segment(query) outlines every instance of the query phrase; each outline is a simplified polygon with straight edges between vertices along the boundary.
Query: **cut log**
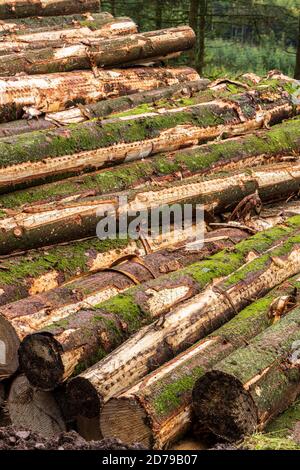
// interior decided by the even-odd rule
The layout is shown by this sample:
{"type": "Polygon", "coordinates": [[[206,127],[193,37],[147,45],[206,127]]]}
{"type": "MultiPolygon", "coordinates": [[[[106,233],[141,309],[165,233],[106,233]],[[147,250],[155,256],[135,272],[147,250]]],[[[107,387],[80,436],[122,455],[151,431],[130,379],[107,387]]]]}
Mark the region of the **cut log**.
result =
{"type": "Polygon", "coordinates": [[[187,177],[196,174],[206,174],[220,170],[232,171],[247,167],[252,167],[268,163],[293,160],[297,159],[296,155],[300,152],[300,118],[274,126],[269,131],[263,131],[253,134],[181,150],[176,152],[165,153],[151,158],[121,165],[116,167],[31,188],[0,195],[0,219],[6,217],[34,204],[57,202],[71,196],[82,197],[92,191],[96,195],[124,190],[149,183],[159,185],[165,182],[177,181],[179,177],[187,177]]]}
{"type": "Polygon", "coordinates": [[[259,91],[236,96],[234,103],[220,100],[184,108],[178,108],[161,113],[153,113],[139,117],[127,117],[108,120],[100,122],[92,121],[62,128],[54,131],[39,131],[19,136],[6,138],[0,141],[0,187],[3,191],[23,183],[37,182],[42,180],[75,173],[84,170],[90,170],[143,158],[164,151],[169,151],[189,146],[215,138],[225,133],[229,136],[239,135],[252,130],[261,128],[267,119],[272,125],[298,112],[292,101],[292,97],[283,92],[274,96],[274,92],[264,92],[263,97],[259,91]],[[247,118],[241,116],[243,112],[247,114],[247,118]]]}
{"type": "Polygon", "coordinates": [[[85,71],[37,76],[20,76],[0,79],[1,96],[0,105],[0,121],[4,122],[21,118],[26,113],[30,116],[36,116],[42,113],[46,113],[60,111],[78,104],[85,104],[94,103],[102,99],[126,95],[141,91],[148,91],[160,87],[177,84],[187,81],[194,81],[199,79],[198,74],[192,69],[184,67],[176,68],[135,68],[123,70],[117,69],[113,70],[101,71],[95,76],[93,72],[85,71]]]}
{"type": "Polygon", "coordinates": [[[99,0],[82,0],[74,2],[74,0],[0,0],[0,19],[29,17],[32,16],[53,16],[73,14],[90,11],[95,12],[99,11],[100,7],[100,3],[99,0]]]}
{"type": "MultiPolygon", "coordinates": [[[[264,251],[279,242],[285,233],[294,233],[295,227],[300,221],[299,216],[290,220],[286,228],[275,228],[255,236],[236,245],[234,251],[223,251],[210,257],[207,261],[202,261],[184,269],[136,287],[99,305],[93,310],[83,310],[47,328],[43,332],[27,336],[21,345],[19,352],[22,367],[32,384],[45,389],[53,388],[76,372],[83,370],[97,361],[97,357],[104,356],[145,324],[153,322],[155,318],[160,317],[185,299],[189,299],[206,286],[214,279],[233,272],[244,263],[249,251],[254,249],[258,252],[264,251]],[[89,341],[84,340],[88,337],[89,341]]],[[[188,314],[197,310],[198,302],[207,296],[197,296],[191,302],[191,307],[187,311],[183,306],[184,316],[179,309],[166,323],[160,318],[148,330],[142,330],[136,342],[130,343],[132,349],[127,352],[127,346],[119,348],[116,357],[123,366],[104,374],[108,381],[107,391],[113,395],[122,391],[125,379],[127,387],[133,384],[127,381],[137,381],[144,375],[168,360],[171,350],[170,341],[164,343],[165,337],[176,324],[190,335],[194,325],[188,314]],[[136,350],[150,347],[150,358],[147,352],[136,355],[136,350]],[[127,358],[130,363],[130,377],[125,373],[127,358]],[[147,343],[147,337],[151,338],[155,336],[154,342],[147,343]],[[121,353],[125,350],[128,357],[121,353]],[[145,341],[141,337],[145,332],[145,341]],[[181,318],[186,316],[186,322],[181,318]]],[[[92,382],[97,383],[102,387],[106,379],[102,380],[103,375],[98,376],[102,363],[87,371],[82,381],[87,390],[91,388],[95,394],[92,382]]],[[[210,327],[217,327],[224,319],[221,314],[215,322],[210,322],[210,327]]],[[[265,254],[265,268],[270,262],[271,253],[265,254]]],[[[113,367],[114,360],[103,360],[108,368],[113,367]]],[[[99,401],[96,393],[96,408],[99,412],[99,401]]],[[[196,333],[195,338],[191,338],[192,343],[199,339],[196,333]]],[[[183,334],[177,338],[186,342],[183,334]]],[[[196,314],[193,321],[198,320],[196,314]]],[[[220,294],[219,299],[225,299],[220,294]]]]}
{"type": "MultiPolygon", "coordinates": [[[[153,447],[157,449],[168,448],[190,429],[192,421],[192,389],[198,379],[219,361],[245,345],[253,338],[271,325],[273,320],[269,315],[272,307],[278,306],[278,315],[285,315],[293,308],[300,303],[300,298],[294,292],[294,288],[300,289],[300,282],[299,275],[296,276],[272,291],[265,297],[253,303],[240,312],[236,317],[177,357],[146,377],[124,393],[108,401],[104,406],[101,412],[101,429],[104,437],[118,437],[127,443],[134,442],[140,442],[148,448],[153,447]],[[131,432],[126,434],[130,413],[131,432]]],[[[80,405],[77,412],[80,413],[80,405]]]]}
{"type": "Polygon", "coordinates": [[[268,422],[288,407],[297,397],[300,391],[299,348],[300,339],[299,308],[297,308],[286,317],[269,328],[251,341],[247,347],[238,350],[219,363],[196,382],[193,392],[193,408],[196,414],[196,419],[200,426],[217,436],[228,441],[240,440],[243,436],[254,433],[255,431],[264,429],[268,422]]]}
{"type": "Polygon", "coordinates": [[[19,375],[12,383],[8,398],[7,406],[11,423],[16,429],[25,429],[37,433],[46,438],[50,438],[62,432],[66,431],[66,427],[59,407],[52,392],[46,392],[33,389],[24,375],[19,375]]]}
{"type": "MultiPolygon", "coordinates": [[[[2,306],[0,310],[1,318],[5,319],[10,323],[11,335],[15,334],[21,339],[27,335],[40,330],[57,321],[61,321],[80,310],[92,307],[138,284],[184,267],[191,263],[204,258],[226,247],[231,247],[249,235],[238,229],[225,229],[207,234],[207,242],[204,247],[199,248],[192,246],[193,250],[189,250],[189,245],[177,243],[173,247],[140,257],[135,255],[129,256],[129,260],[117,263],[101,272],[75,280],[61,287],[2,306]]],[[[6,331],[0,333],[2,342],[6,344],[6,331]]]]}
{"type": "MultiPolygon", "coordinates": [[[[283,199],[298,192],[300,181],[300,163],[291,162],[261,167],[234,173],[227,176],[217,174],[210,177],[195,176],[179,181],[165,183],[151,188],[145,187],[122,192],[107,196],[89,196],[84,198],[72,197],[56,202],[45,204],[36,204],[23,210],[10,217],[0,220],[0,254],[4,255],[20,250],[29,249],[86,237],[101,233],[99,224],[107,223],[107,214],[127,230],[131,223],[135,223],[138,213],[148,214],[153,231],[155,222],[152,216],[154,211],[162,213],[164,208],[177,204],[180,210],[179,205],[190,204],[192,210],[195,215],[198,208],[212,214],[228,210],[236,206],[236,201],[241,201],[247,196],[254,194],[257,190],[262,201],[274,200],[279,198],[283,199]]],[[[254,206],[249,209],[250,214],[256,210],[254,206]]],[[[183,215],[177,211],[177,216],[183,215]]]]}

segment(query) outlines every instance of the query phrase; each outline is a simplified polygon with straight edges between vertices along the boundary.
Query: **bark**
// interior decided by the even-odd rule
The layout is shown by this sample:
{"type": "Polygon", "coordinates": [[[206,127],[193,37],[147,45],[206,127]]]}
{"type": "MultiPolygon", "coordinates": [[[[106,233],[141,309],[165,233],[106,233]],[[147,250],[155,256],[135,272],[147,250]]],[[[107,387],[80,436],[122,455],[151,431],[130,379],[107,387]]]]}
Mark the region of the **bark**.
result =
{"type": "Polygon", "coordinates": [[[265,202],[277,199],[284,199],[298,192],[300,181],[300,163],[291,162],[259,168],[248,169],[243,172],[231,173],[227,176],[215,174],[209,177],[195,176],[179,181],[163,183],[150,189],[146,186],[122,192],[112,195],[95,196],[89,194],[82,198],[67,198],[58,202],[29,206],[9,217],[0,220],[0,254],[4,255],[18,251],[94,236],[100,228],[99,224],[108,223],[107,214],[116,222],[110,222],[110,227],[118,232],[117,224],[121,223],[127,230],[130,223],[135,223],[140,212],[148,219],[154,228],[155,221],[153,212],[162,213],[162,208],[168,206],[190,204],[194,215],[200,205],[205,212],[212,215],[234,208],[238,202],[258,191],[260,199],[265,202]],[[111,227],[115,223],[117,227],[111,227]]]}
{"type": "Polygon", "coordinates": [[[292,97],[285,92],[266,91],[262,92],[255,91],[236,96],[230,100],[218,100],[193,106],[133,117],[129,116],[102,121],[100,126],[98,121],[91,121],[58,129],[54,131],[42,131],[0,140],[0,187],[3,191],[25,183],[36,182],[56,177],[75,174],[85,169],[91,170],[144,158],[165,151],[170,151],[189,146],[219,137],[225,134],[230,137],[263,127],[265,123],[275,124],[297,113],[298,109],[292,102],[292,97]]]}
{"type": "Polygon", "coordinates": [[[191,49],[195,41],[195,36],[191,28],[184,26],[172,28],[156,31],[106,39],[89,38],[88,42],[74,44],[64,47],[49,47],[32,50],[26,50],[17,54],[12,54],[0,57],[0,76],[9,76],[24,72],[31,75],[65,72],[82,69],[90,69],[94,67],[110,67],[128,64],[140,64],[149,61],[160,61],[173,55],[191,49]]]}
{"type": "Polygon", "coordinates": [[[88,11],[95,12],[99,11],[100,5],[99,0],[82,0],[75,2],[72,0],[58,0],[54,1],[50,0],[1,0],[0,5],[0,19],[15,18],[20,18],[34,16],[56,16],[80,13],[88,11]]]}
{"type": "Polygon", "coordinates": [[[46,392],[37,390],[31,387],[28,381],[24,375],[19,375],[12,383],[8,398],[7,407],[11,423],[16,429],[25,429],[36,433],[46,438],[50,438],[62,432],[66,431],[66,427],[59,407],[52,392],[46,392]]]}
{"type": "Polygon", "coordinates": [[[0,57],[32,50],[37,50],[51,47],[55,49],[69,46],[74,44],[85,43],[101,38],[104,39],[129,34],[133,34],[137,32],[137,25],[129,18],[119,18],[98,26],[96,21],[91,22],[91,26],[76,27],[74,24],[73,28],[39,32],[32,32],[20,35],[6,35],[0,42],[0,57]]]}
{"type": "Polygon", "coordinates": [[[271,307],[279,298],[284,306],[282,313],[286,314],[299,303],[300,299],[291,295],[294,288],[300,288],[299,276],[298,275],[272,291],[265,297],[253,303],[240,312],[236,317],[180,355],[143,379],[127,391],[117,397],[111,399],[104,406],[101,413],[101,429],[104,437],[113,436],[120,438],[126,443],[135,442],[140,442],[148,448],[153,447],[157,449],[168,448],[190,429],[192,421],[192,391],[196,381],[218,362],[228,356],[234,351],[247,345],[249,341],[267,328],[272,324],[272,319],[268,316],[271,307]],[[128,413],[130,413],[131,432],[126,434],[128,423],[128,413]]]}
{"type": "Polygon", "coordinates": [[[296,61],[294,78],[298,80],[300,80],[300,13],[299,15],[299,21],[298,38],[298,42],[296,56],[296,61]]]}
{"type": "Polygon", "coordinates": [[[179,177],[187,177],[197,174],[207,174],[221,170],[230,171],[272,163],[297,159],[296,155],[300,152],[300,120],[296,119],[274,126],[269,130],[199,146],[159,155],[154,157],[125,164],[112,168],[34,187],[0,195],[0,202],[1,206],[0,219],[15,214],[29,206],[56,202],[71,196],[82,197],[92,191],[94,195],[120,191],[150,183],[159,185],[165,182],[177,181],[179,177]]]}
{"type": "MultiPolygon", "coordinates": [[[[136,337],[125,346],[118,348],[117,358],[123,366],[104,374],[113,384],[109,382],[107,388],[112,394],[108,398],[122,391],[125,381],[128,388],[131,384],[126,374],[121,378],[126,368],[127,360],[122,350],[127,351],[129,361],[135,357],[131,365],[130,380],[137,381],[144,375],[170,359],[171,341],[165,342],[165,335],[179,323],[191,338],[192,343],[201,338],[200,336],[193,338],[189,327],[185,328],[179,309],[173,311],[179,315],[163,316],[183,300],[189,299],[206,287],[212,280],[232,273],[239,267],[243,265],[249,252],[254,249],[261,253],[280,241],[285,235],[297,232],[296,226],[299,222],[299,216],[286,223],[285,227],[264,232],[236,245],[233,252],[225,250],[212,256],[207,260],[199,262],[169,275],[148,282],[97,306],[96,310],[83,310],[49,327],[42,332],[27,336],[21,345],[19,355],[22,363],[22,367],[31,383],[45,389],[54,388],[73,374],[88,367],[119,345],[130,335],[147,323],[153,322],[156,318],[161,317],[149,329],[149,336],[155,335],[152,354],[144,353],[135,355],[137,349],[152,346],[140,338],[144,335],[148,338],[148,329],[143,329],[138,336],[141,341],[128,352],[126,347],[135,343],[136,337]],[[43,345],[46,345],[47,356],[43,355],[43,345]],[[166,322],[161,320],[164,318],[171,318],[166,322]]],[[[80,376],[87,391],[95,386],[102,362],[80,376]]],[[[191,308],[185,311],[187,325],[192,311],[198,308],[197,303],[203,296],[194,297],[195,304],[191,300],[191,308]]],[[[87,402],[88,414],[99,411],[99,403],[97,398],[95,408],[92,400],[87,402]]],[[[103,360],[109,369],[116,362],[108,360],[103,360]]],[[[210,327],[217,328],[222,321],[210,322],[210,327]]],[[[178,337],[182,347],[185,341],[184,334],[178,337]]],[[[264,254],[267,267],[271,255],[264,254]]],[[[98,386],[103,386],[102,378],[99,374],[98,386]]],[[[273,255],[279,254],[273,250],[273,255]]],[[[197,321],[197,315],[192,318],[197,321]]]]}
{"type": "Polygon", "coordinates": [[[5,402],[5,389],[3,384],[1,382],[0,385],[0,412],[5,402]]]}
{"type": "MultiPolygon", "coordinates": [[[[21,339],[28,335],[46,327],[56,321],[62,321],[70,315],[83,309],[92,307],[136,285],[184,267],[193,262],[201,260],[226,247],[231,247],[249,235],[238,229],[224,229],[207,234],[205,248],[195,248],[190,252],[186,244],[175,242],[175,237],[166,249],[139,257],[135,254],[127,257],[123,255],[124,261],[117,261],[103,270],[94,274],[74,280],[60,287],[2,306],[0,310],[1,318],[7,320],[10,324],[9,331],[1,333],[1,338],[5,345],[11,335],[16,335],[21,339]]],[[[195,241],[195,237],[191,236],[190,240],[195,241]]],[[[123,257],[121,252],[119,259],[123,257]]],[[[4,373],[0,367],[0,372],[4,373]]]]}
{"type": "Polygon", "coordinates": [[[299,317],[299,307],[287,316],[256,337],[247,347],[238,350],[216,365],[213,369],[198,380],[193,390],[193,407],[201,427],[228,441],[235,441],[246,435],[252,434],[257,430],[263,430],[268,422],[286,409],[297,397],[300,391],[300,379],[298,346],[300,338],[299,317]],[[215,403],[212,409],[211,403],[215,403]]]}
{"type": "Polygon", "coordinates": [[[196,59],[196,68],[198,72],[202,75],[204,71],[205,61],[205,38],[206,30],[207,8],[207,0],[200,0],[199,19],[199,32],[198,49],[196,59]]]}
{"type": "Polygon", "coordinates": [[[25,115],[31,117],[37,116],[42,113],[47,113],[61,111],[79,104],[90,104],[106,99],[130,94],[142,91],[149,91],[161,87],[178,84],[184,82],[198,80],[199,76],[193,69],[182,67],[177,68],[135,68],[124,70],[101,71],[95,76],[92,72],[84,71],[79,71],[71,73],[54,74],[41,76],[20,76],[0,79],[1,92],[0,109],[0,121],[5,122],[21,118],[25,115]]]}

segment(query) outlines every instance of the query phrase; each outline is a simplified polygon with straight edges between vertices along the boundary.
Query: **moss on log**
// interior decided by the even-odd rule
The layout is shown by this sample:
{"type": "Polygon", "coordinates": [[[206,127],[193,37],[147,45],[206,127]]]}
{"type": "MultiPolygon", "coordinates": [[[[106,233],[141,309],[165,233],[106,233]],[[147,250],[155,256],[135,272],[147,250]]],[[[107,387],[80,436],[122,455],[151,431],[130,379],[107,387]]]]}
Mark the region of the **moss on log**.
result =
{"type": "Polygon", "coordinates": [[[99,0],[82,0],[74,2],[74,0],[1,0],[0,5],[0,19],[15,18],[20,18],[34,16],[55,16],[72,14],[86,12],[88,11],[95,12],[99,11],[100,5],[99,0]]]}

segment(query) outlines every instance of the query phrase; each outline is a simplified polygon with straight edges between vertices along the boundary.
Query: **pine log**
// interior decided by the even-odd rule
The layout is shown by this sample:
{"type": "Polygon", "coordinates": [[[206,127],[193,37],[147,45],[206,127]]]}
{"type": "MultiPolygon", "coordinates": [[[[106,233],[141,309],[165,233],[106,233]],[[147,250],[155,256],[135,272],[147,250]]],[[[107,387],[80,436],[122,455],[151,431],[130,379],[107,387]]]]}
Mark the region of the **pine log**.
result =
{"type": "Polygon", "coordinates": [[[299,110],[292,102],[292,97],[285,92],[252,91],[244,95],[238,95],[229,101],[219,100],[184,108],[132,118],[127,116],[122,118],[110,119],[101,122],[91,121],[51,131],[39,131],[24,135],[6,138],[0,141],[0,190],[4,191],[26,182],[35,182],[64,175],[71,175],[80,171],[97,169],[123,162],[141,159],[165,151],[169,151],[197,144],[226,134],[230,136],[238,135],[261,128],[267,121],[272,125],[295,114],[299,110]]]}
{"type": "Polygon", "coordinates": [[[192,69],[184,67],[176,68],[135,68],[123,70],[118,69],[101,71],[95,76],[91,71],[78,71],[70,73],[66,73],[36,76],[23,76],[4,78],[0,78],[1,97],[0,104],[0,121],[5,122],[21,118],[26,113],[30,116],[35,116],[44,113],[60,111],[78,104],[85,104],[94,103],[102,99],[126,95],[141,91],[148,91],[159,87],[177,84],[187,81],[194,81],[199,79],[198,74],[192,69]]]}
{"type": "Polygon", "coordinates": [[[293,160],[300,151],[300,119],[298,118],[275,126],[268,130],[261,131],[253,134],[211,143],[177,151],[163,154],[112,168],[30,188],[0,195],[0,219],[10,216],[27,207],[35,204],[39,205],[62,200],[68,197],[77,195],[79,199],[92,190],[94,195],[120,191],[149,183],[158,184],[175,181],[180,177],[186,177],[198,174],[208,174],[219,170],[226,171],[232,171],[247,167],[251,167],[276,162],[293,160]]]}
{"type": "Polygon", "coordinates": [[[83,198],[73,197],[57,202],[45,204],[37,204],[25,208],[14,215],[0,220],[0,254],[5,255],[16,251],[30,249],[87,237],[94,236],[98,229],[98,224],[107,220],[107,214],[112,217],[116,224],[120,222],[126,224],[125,229],[136,220],[137,214],[141,212],[149,219],[149,223],[153,225],[152,215],[154,211],[162,213],[162,208],[169,207],[175,204],[181,205],[190,204],[194,216],[198,209],[211,214],[216,214],[234,208],[237,202],[253,194],[257,191],[261,200],[265,202],[276,199],[283,199],[298,192],[300,183],[300,162],[290,162],[250,169],[240,172],[234,172],[226,176],[222,173],[207,177],[200,175],[187,178],[181,181],[169,182],[149,188],[147,186],[110,195],[97,196],[89,195],[83,198]]]}
{"type": "Polygon", "coordinates": [[[12,383],[8,398],[7,406],[11,424],[17,429],[25,429],[37,433],[46,438],[50,438],[62,432],[66,431],[66,427],[59,407],[54,396],[51,392],[40,391],[32,388],[28,381],[24,375],[19,375],[12,383]]]}
{"type": "MultiPolygon", "coordinates": [[[[148,448],[153,447],[157,449],[169,448],[171,444],[179,439],[190,429],[192,421],[192,389],[196,382],[201,376],[218,362],[228,356],[234,351],[247,345],[249,341],[270,326],[273,320],[269,315],[271,307],[276,303],[279,307],[281,315],[287,314],[290,310],[300,304],[300,297],[294,294],[294,288],[300,289],[299,274],[272,290],[267,296],[248,306],[227,323],[180,355],[143,379],[127,391],[117,397],[113,398],[106,403],[101,412],[101,430],[104,437],[117,437],[127,443],[134,442],[140,442],[148,448]],[[132,430],[126,435],[129,420],[132,430]]],[[[77,412],[80,413],[80,405],[77,412]]]]}
{"type": "MultiPolygon", "coordinates": [[[[175,244],[167,249],[146,255],[140,258],[135,256],[129,257],[128,261],[120,261],[111,267],[92,275],[80,278],[57,288],[5,305],[0,308],[0,323],[3,318],[10,323],[10,327],[6,330],[5,326],[0,334],[1,339],[6,345],[12,335],[22,339],[26,336],[46,327],[54,322],[61,321],[82,309],[92,307],[138,284],[182,268],[193,262],[201,260],[226,247],[232,247],[236,243],[247,237],[247,233],[237,229],[222,229],[207,235],[204,247],[193,247],[192,251],[188,250],[190,244],[175,244]]],[[[6,364],[0,368],[0,373],[4,376],[6,367],[11,372],[10,364],[6,364]]]]}
{"type": "MultiPolygon", "coordinates": [[[[44,389],[54,388],[73,374],[84,370],[123,342],[129,334],[134,333],[145,324],[153,322],[155,318],[160,317],[185,299],[189,299],[207,286],[212,280],[233,272],[244,263],[251,249],[261,252],[279,242],[284,233],[293,233],[300,220],[299,216],[291,220],[284,228],[275,228],[255,236],[236,245],[233,251],[223,251],[214,255],[207,260],[195,263],[184,269],[136,287],[99,305],[93,310],[83,310],[67,318],[48,327],[42,332],[27,336],[21,344],[19,355],[23,370],[32,384],[44,389]]],[[[183,329],[181,314],[176,310],[175,318],[171,313],[170,321],[165,322],[160,318],[150,327],[149,334],[157,336],[152,345],[154,349],[152,357],[145,353],[135,355],[138,348],[151,347],[150,343],[145,343],[141,336],[148,331],[143,329],[138,338],[142,340],[126,353],[131,364],[130,380],[136,381],[140,379],[139,370],[144,375],[168,360],[171,351],[169,343],[162,341],[169,332],[169,327],[173,328],[177,320],[183,329]],[[145,360],[144,368],[139,368],[140,362],[145,360]],[[133,365],[137,362],[137,372],[133,365]],[[157,341],[161,336],[162,342],[157,341]],[[171,323],[172,318],[175,323],[171,323]]],[[[121,354],[126,347],[118,348],[117,356],[118,364],[124,364],[124,368],[119,366],[114,372],[106,374],[109,381],[107,389],[113,394],[121,392],[124,385],[121,379],[125,369],[127,358],[121,354]],[[120,377],[115,380],[118,370],[120,377]]],[[[81,376],[83,384],[95,394],[94,386],[97,382],[103,385],[102,376],[97,376],[102,363],[81,376]]],[[[187,313],[195,310],[199,296],[195,296],[195,302],[186,314],[188,323],[189,317],[187,313]]],[[[117,362],[103,360],[108,368],[117,362]]],[[[267,266],[271,255],[265,253],[267,266]]],[[[125,379],[127,387],[131,385],[126,374],[125,379]]],[[[99,412],[99,401],[96,393],[97,402],[96,411],[99,412]]],[[[215,329],[221,321],[215,321],[215,329]]],[[[179,340],[184,340],[184,336],[179,336],[179,340]]],[[[199,336],[192,340],[199,340],[199,336]]]]}
{"type": "Polygon", "coordinates": [[[34,16],[56,16],[80,13],[89,11],[96,12],[100,10],[100,4],[99,0],[82,0],[74,2],[74,0],[4,0],[0,0],[0,19],[15,18],[20,18],[34,16]]]}
{"type": "Polygon", "coordinates": [[[235,441],[258,430],[263,430],[269,421],[285,410],[296,399],[300,392],[299,348],[300,338],[299,307],[287,316],[253,339],[247,347],[236,351],[219,363],[196,382],[193,391],[193,408],[196,414],[196,419],[202,428],[227,441],[235,441]]]}

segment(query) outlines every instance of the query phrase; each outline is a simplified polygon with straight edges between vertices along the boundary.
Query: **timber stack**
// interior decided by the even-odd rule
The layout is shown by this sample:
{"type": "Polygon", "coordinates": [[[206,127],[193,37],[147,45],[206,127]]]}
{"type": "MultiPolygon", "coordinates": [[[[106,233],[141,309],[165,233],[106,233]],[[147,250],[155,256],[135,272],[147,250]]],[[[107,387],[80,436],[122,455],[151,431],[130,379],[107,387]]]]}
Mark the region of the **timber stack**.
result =
{"type": "MultiPolygon", "coordinates": [[[[172,447],[186,436],[202,442],[243,442],[244,448],[277,447],[268,434],[289,407],[296,410],[300,389],[299,354],[300,322],[300,92],[295,81],[275,70],[260,78],[250,73],[235,79],[210,80],[200,77],[194,69],[170,61],[195,46],[195,33],[186,26],[142,33],[130,18],[117,18],[101,10],[98,0],[68,1],[0,0],[0,410],[8,424],[42,434],[46,439],[73,428],[86,439],[119,438],[128,446],[140,443],[148,448],[163,449],[172,447]],[[164,216],[156,218],[155,231],[145,223],[164,210],[169,214],[167,231],[164,216]],[[181,215],[188,206],[188,222],[176,224],[176,209],[181,215]]],[[[285,445],[300,446],[296,441],[283,434],[285,445]]]]}

